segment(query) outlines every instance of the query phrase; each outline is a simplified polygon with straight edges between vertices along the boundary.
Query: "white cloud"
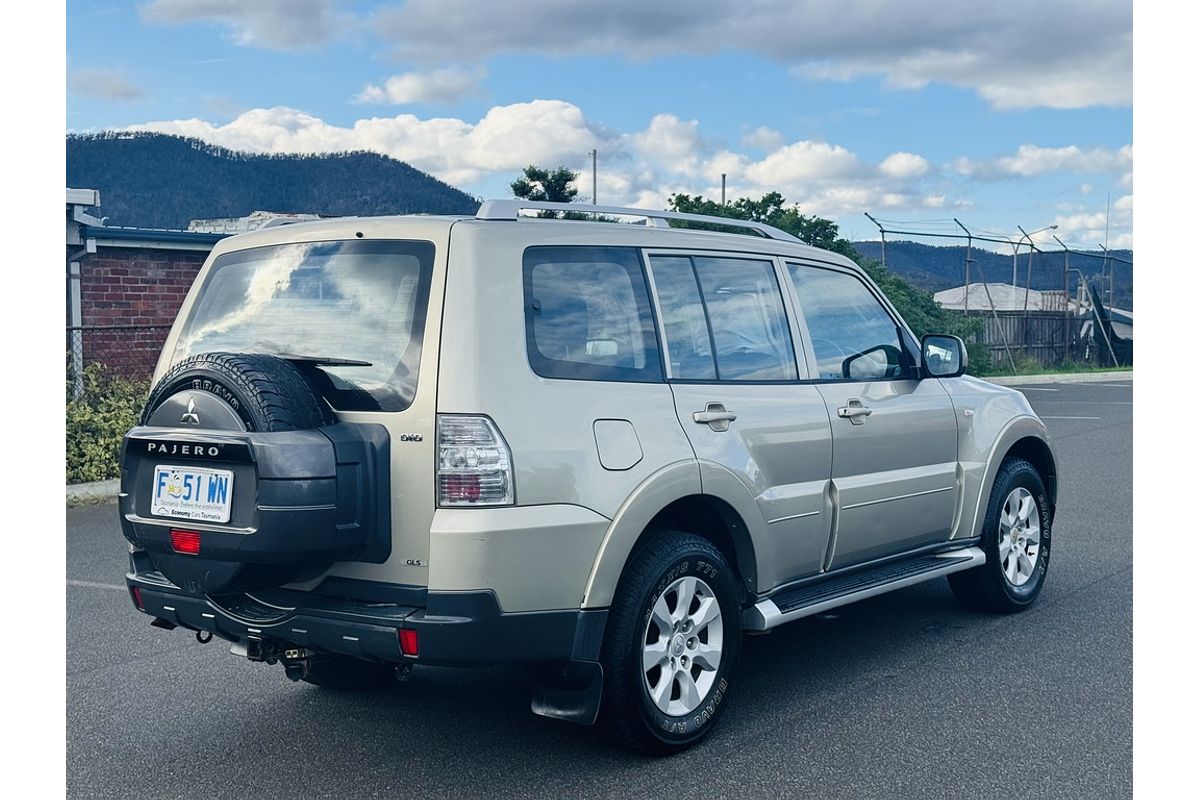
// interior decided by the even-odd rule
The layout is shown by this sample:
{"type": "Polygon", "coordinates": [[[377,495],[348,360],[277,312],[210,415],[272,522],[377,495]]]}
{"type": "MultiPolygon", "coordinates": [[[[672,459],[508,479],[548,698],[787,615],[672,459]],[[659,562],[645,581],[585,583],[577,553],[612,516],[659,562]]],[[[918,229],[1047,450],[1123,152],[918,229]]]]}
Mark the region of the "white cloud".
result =
{"type": "Polygon", "coordinates": [[[477,93],[486,75],[485,67],[468,69],[457,67],[448,67],[427,71],[415,71],[392,76],[382,85],[367,85],[355,100],[363,103],[404,105],[414,103],[437,104],[452,104],[469,95],[477,93]]]}
{"type": "Polygon", "coordinates": [[[421,117],[411,114],[360,119],[348,126],[333,125],[311,114],[287,107],[248,110],[224,125],[198,119],[151,122],[130,127],[195,137],[233,149],[267,153],[308,153],[367,150],[398,158],[449,183],[471,189],[496,178],[511,180],[526,164],[565,165],[582,173],[577,183],[581,197],[590,198],[592,189],[588,153],[594,146],[600,150],[599,195],[601,203],[664,207],[670,195],[679,192],[718,197],[722,172],[728,176],[728,198],[757,197],[778,190],[805,213],[833,216],[884,206],[894,210],[916,210],[939,207],[948,202],[944,193],[924,186],[928,164],[919,154],[899,153],[888,158],[888,171],[864,162],[846,147],[826,142],[802,140],[779,146],[756,159],[702,136],[699,123],[666,114],[655,115],[643,129],[625,133],[607,130],[590,122],[579,107],[560,100],[539,100],[492,108],[476,123],[452,117],[421,117]]]}
{"type": "Polygon", "coordinates": [[[735,50],[761,55],[795,68],[800,75],[820,80],[845,80],[862,76],[879,76],[893,89],[915,89],[934,81],[974,90],[996,108],[1129,106],[1132,93],[1132,9],[1126,0],[1014,0],[986,5],[955,0],[910,0],[904,3],[881,3],[870,0],[761,0],[751,3],[728,0],[693,0],[685,14],[670,4],[648,4],[641,0],[608,0],[602,4],[577,0],[527,0],[521,3],[479,3],[474,0],[412,0],[376,13],[372,27],[402,58],[433,61],[476,59],[512,52],[565,55],[582,53],[621,54],[634,59],[735,50]]]}
{"type": "Polygon", "coordinates": [[[653,117],[646,130],[629,135],[629,142],[635,152],[646,158],[653,158],[672,172],[695,175],[701,172],[701,166],[707,146],[698,131],[699,124],[698,120],[684,121],[670,114],[658,114],[653,117]]]}
{"type": "Polygon", "coordinates": [[[142,18],[148,22],[171,25],[194,23],[218,23],[230,32],[232,40],[238,44],[285,51],[308,49],[325,43],[340,33],[339,28],[349,22],[350,16],[336,13],[334,0],[197,0],[152,0],[139,8],[142,18]]]}
{"type": "Polygon", "coordinates": [[[299,110],[283,107],[247,111],[223,126],[197,119],[162,121],[130,126],[129,130],[147,130],[196,137],[228,148],[266,153],[311,153],[364,150],[382,153],[407,162],[452,184],[470,184],[491,172],[514,172],[531,163],[546,164],[573,163],[600,141],[577,106],[561,101],[539,100],[491,108],[479,122],[471,123],[455,118],[419,118],[411,114],[361,119],[349,127],[336,126],[299,110]]]}
{"type": "Polygon", "coordinates": [[[749,166],[746,171],[746,176],[759,185],[795,185],[811,180],[852,177],[861,173],[862,167],[856,155],[843,147],[822,142],[798,141],[770,153],[762,160],[749,166]]]}
{"type": "MultiPolygon", "coordinates": [[[[884,208],[894,218],[927,216],[930,209],[970,210],[977,199],[962,190],[982,187],[931,166],[921,154],[899,151],[876,163],[835,142],[796,140],[755,156],[706,137],[699,122],[661,113],[648,120],[644,128],[623,132],[605,128],[589,120],[579,107],[561,100],[536,100],[492,108],[478,120],[405,114],[365,118],[340,126],[299,110],[283,107],[246,111],[223,125],[199,119],[152,122],[131,127],[195,137],[236,150],[271,153],[310,153],[365,150],[386,154],[477,194],[489,194],[510,181],[528,164],[563,165],[581,172],[577,185],[581,197],[589,200],[592,192],[589,150],[600,149],[598,197],[601,203],[662,208],[676,192],[719,197],[722,172],[728,176],[727,198],[756,198],[776,190],[803,213],[836,218],[884,208]]],[[[1130,168],[1131,150],[1102,151],[1028,146],[994,163],[1007,165],[1015,178],[1049,169],[1093,169],[1096,164],[1130,168]]],[[[1061,208],[1055,221],[1063,238],[1092,241],[1103,224],[1095,208],[1061,208]]],[[[1113,243],[1132,231],[1132,193],[1114,199],[1110,236],[1113,243]]],[[[964,160],[961,171],[974,175],[982,166],[964,160]]]]}
{"type": "Polygon", "coordinates": [[[774,151],[783,145],[785,140],[781,133],[768,127],[762,126],[744,135],[740,141],[743,147],[752,148],[767,151],[774,151]]]}
{"type": "Polygon", "coordinates": [[[1098,174],[1130,171],[1133,159],[1132,146],[1128,144],[1116,150],[1101,147],[1085,150],[1075,145],[1060,147],[1048,147],[1026,144],[1020,146],[1014,154],[1001,156],[990,160],[977,162],[964,158],[956,159],[950,167],[961,174],[989,180],[1011,177],[1030,177],[1055,172],[1070,172],[1084,174],[1098,174]]]}
{"type": "Polygon", "coordinates": [[[1104,241],[1107,232],[1110,249],[1132,248],[1133,238],[1132,230],[1133,220],[1133,194],[1127,194],[1114,199],[1107,214],[1103,204],[1091,210],[1083,210],[1056,216],[1052,222],[1058,226],[1057,234],[1062,240],[1090,248],[1095,248],[1104,241]]]}
{"type": "Polygon", "coordinates": [[[102,68],[84,68],[69,70],[67,80],[68,90],[73,94],[123,102],[135,101],[145,97],[144,92],[119,70],[102,68]]]}
{"type": "Polygon", "coordinates": [[[930,164],[926,159],[916,154],[905,152],[897,152],[890,155],[881,162],[879,166],[880,172],[890,178],[903,179],[920,177],[929,172],[930,164]]]}

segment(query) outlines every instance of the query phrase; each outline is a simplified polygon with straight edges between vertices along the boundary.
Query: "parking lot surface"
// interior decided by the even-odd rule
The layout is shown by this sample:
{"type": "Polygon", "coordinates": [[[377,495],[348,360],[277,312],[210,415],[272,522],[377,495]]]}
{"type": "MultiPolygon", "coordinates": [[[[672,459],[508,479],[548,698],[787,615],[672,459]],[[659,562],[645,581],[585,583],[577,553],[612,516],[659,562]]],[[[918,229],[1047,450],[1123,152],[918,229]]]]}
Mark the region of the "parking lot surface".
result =
{"type": "Polygon", "coordinates": [[[122,582],[127,555],[113,504],[67,510],[67,768],[70,797],[672,797],[906,797],[1105,798],[1131,795],[1132,579],[1131,450],[1132,382],[1020,386],[1049,427],[1059,460],[1060,488],[1050,573],[1038,605],[1025,613],[1000,618],[962,610],[942,580],[904,589],[747,639],[730,705],[716,732],[698,747],[669,759],[647,759],[613,749],[601,731],[532,716],[525,677],[518,670],[417,667],[407,681],[385,690],[347,695],[287,681],[282,669],[233,657],[219,640],[201,646],[188,631],[159,631],[133,609],[122,582]]]}

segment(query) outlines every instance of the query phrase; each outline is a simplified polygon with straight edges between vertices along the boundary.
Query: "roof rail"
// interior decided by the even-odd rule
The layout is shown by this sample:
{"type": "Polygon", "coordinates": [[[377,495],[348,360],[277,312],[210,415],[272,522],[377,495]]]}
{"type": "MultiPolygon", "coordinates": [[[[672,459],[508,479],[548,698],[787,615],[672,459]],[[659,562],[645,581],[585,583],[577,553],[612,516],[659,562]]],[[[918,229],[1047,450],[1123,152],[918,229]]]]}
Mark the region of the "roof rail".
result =
{"type": "Polygon", "coordinates": [[[477,220],[518,220],[521,209],[562,211],[642,217],[646,219],[648,227],[669,228],[669,220],[695,222],[750,229],[766,238],[785,241],[800,242],[798,238],[773,226],[762,223],[718,216],[666,211],[660,211],[630,207],[592,205],[583,203],[532,201],[517,199],[495,199],[483,201],[476,215],[477,220]]]}

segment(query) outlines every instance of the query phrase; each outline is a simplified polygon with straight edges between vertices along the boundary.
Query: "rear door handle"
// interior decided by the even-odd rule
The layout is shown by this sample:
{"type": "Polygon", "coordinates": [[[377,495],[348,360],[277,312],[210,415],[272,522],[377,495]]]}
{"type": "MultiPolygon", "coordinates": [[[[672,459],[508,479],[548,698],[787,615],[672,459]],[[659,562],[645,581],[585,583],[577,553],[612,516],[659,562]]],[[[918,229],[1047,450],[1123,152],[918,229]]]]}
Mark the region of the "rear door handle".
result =
{"type": "Polygon", "coordinates": [[[737,415],[726,410],[722,403],[716,402],[706,403],[705,411],[693,412],[693,421],[699,424],[707,424],[713,431],[728,431],[729,423],[737,419],[737,415]]]}
{"type": "Polygon", "coordinates": [[[858,399],[851,399],[847,401],[847,405],[837,409],[837,414],[839,418],[845,418],[850,420],[853,425],[860,425],[864,424],[866,418],[872,414],[872,409],[863,405],[862,401],[858,399]]]}

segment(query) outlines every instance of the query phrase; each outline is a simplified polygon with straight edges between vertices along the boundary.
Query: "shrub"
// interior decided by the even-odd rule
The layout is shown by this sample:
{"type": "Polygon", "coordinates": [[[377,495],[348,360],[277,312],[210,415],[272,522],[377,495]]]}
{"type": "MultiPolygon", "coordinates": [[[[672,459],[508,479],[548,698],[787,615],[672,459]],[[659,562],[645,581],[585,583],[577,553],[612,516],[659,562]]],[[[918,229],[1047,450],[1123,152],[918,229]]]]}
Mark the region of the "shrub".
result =
{"type": "Polygon", "coordinates": [[[119,450],[123,435],[136,424],[148,394],[149,387],[146,381],[132,381],[108,374],[102,365],[92,364],[85,367],[82,378],[82,391],[74,397],[72,382],[67,382],[66,425],[66,479],[68,484],[109,479],[119,476],[119,450]]]}

